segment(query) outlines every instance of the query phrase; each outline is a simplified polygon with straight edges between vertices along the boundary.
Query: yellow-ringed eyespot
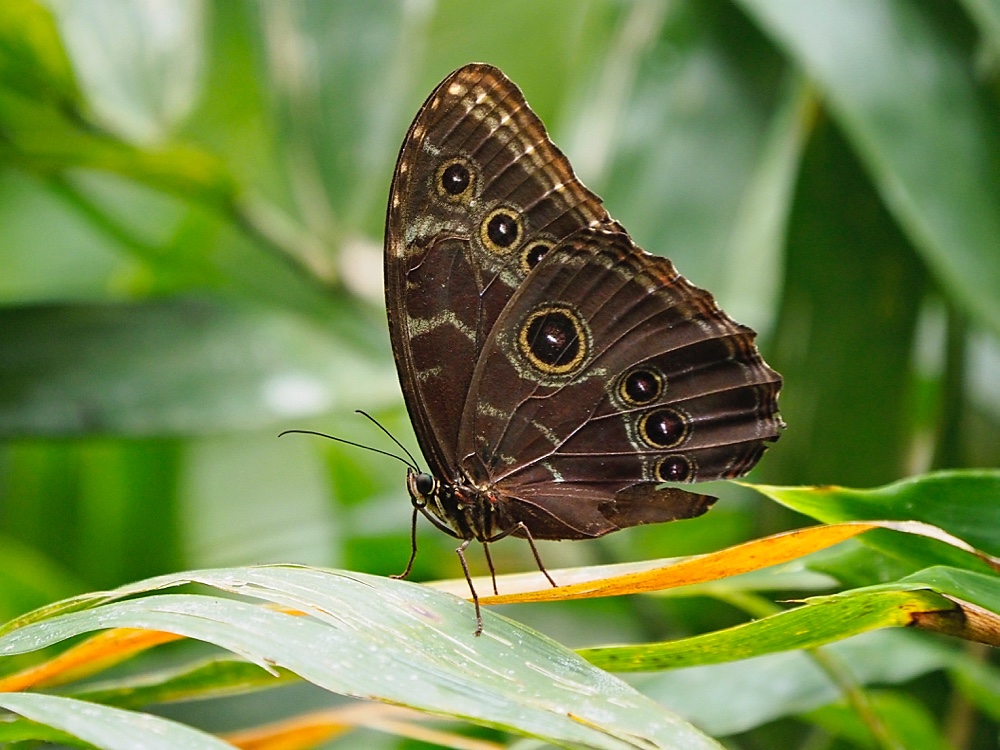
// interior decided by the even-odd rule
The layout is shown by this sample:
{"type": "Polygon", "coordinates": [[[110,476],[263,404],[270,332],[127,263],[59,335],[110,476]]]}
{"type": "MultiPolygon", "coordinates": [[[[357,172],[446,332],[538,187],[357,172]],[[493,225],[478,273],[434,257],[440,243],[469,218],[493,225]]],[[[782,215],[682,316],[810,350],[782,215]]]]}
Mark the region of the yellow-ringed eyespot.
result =
{"type": "Polygon", "coordinates": [[[668,482],[682,482],[690,480],[694,474],[691,462],[683,455],[675,454],[666,456],[660,460],[656,466],[655,473],[656,477],[661,481],[668,482]]]}
{"type": "Polygon", "coordinates": [[[551,249],[552,245],[548,242],[539,241],[528,244],[522,251],[520,257],[521,267],[522,271],[526,274],[532,270],[551,249]]]}
{"type": "Polygon", "coordinates": [[[521,324],[518,333],[518,345],[521,352],[531,365],[544,373],[552,375],[566,375],[577,371],[585,362],[590,347],[590,336],[584,321],[578,312],[566,305],[545,305],[530,313],[521,324]]]}
{"type": "Polygon", "coordinates": [[[475,173],[466,160],[461,158],[454,158],[443,163],[438,169],[435,176],[435,186],[439,195],[449,201],[454,202],[466,202],[471,198],[475,185],[475,173]]]}
{"type": "Polygon", "coordinates": [[[659,399],[665,389],[665,379],[656,369],[649,366],[642,366],[633,369],[624,374],[619,380],[617,387],[617,395],[622,402],[630,406],[640,406],[649,404],[659,399]]]}
{"type": "Polygon", "coordinates": [[[480,237],[483,244],[488,250],[498,254],[505,254],[518,244],[522,234],[521,221],[517,213],[509,208],[501,207],[495,209],[487,215],[481,224],[480,231],[480,237]]]}
{"type": "Polygon", "coordinates": [[[672,409],[661,408],[646,413],[641,416],[638,423],[638,433],[642,440],[648,445],[655,448],[671,448],[680,444],[687,437],[689,430],[689,425],[684,416],[672,409]]]}

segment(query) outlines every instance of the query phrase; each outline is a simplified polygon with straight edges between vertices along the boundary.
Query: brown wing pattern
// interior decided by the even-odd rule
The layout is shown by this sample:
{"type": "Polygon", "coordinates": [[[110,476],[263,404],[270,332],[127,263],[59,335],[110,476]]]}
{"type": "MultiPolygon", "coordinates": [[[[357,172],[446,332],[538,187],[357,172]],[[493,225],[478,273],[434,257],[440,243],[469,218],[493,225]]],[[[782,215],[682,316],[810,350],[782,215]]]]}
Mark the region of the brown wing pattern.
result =
{"type": "Polygon", "coordinates": [[[753,342],[753,331],[732,321],[715,303],[711,295],[679,277],[669,260],[647,254],[635,246],[623,230],[586,228],[576,232],[547,255],[509,302],[486,344],[470,385],[472,397],[464,411],[458,445],[463,469],[474,481],[494,485],[511,500],[514,520],[526,520],[536,538],[596,536],[621,527],[694,515],[708,507],[704,498],[677,490],[655,490],[664,481],[698,481],[739,476],[749,471],[783,426],[776,409],[781,377],[764,363],[753,342]]]}
{"type": "Polygon", "coordinates": [[[454,475],[460,419],[481,348],[514,290],[549,248],[583,226],[614,226],[597,197],[578,182],[565,156],[551,143],[540,120],[529,109],[519,89],[495,67],[472,63],[452,73],[435,89],[419,111],[403,143],[390,192],[385,241],[385,282],[390,331],[405,400],[424,454],[439,477],[454,475]]]}

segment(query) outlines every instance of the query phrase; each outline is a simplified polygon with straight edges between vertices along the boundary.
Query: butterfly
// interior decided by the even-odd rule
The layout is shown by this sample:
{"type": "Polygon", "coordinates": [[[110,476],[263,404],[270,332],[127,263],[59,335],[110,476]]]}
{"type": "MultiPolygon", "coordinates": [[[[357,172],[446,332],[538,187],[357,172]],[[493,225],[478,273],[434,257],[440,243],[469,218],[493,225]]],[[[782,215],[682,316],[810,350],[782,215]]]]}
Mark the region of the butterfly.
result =
{"type": "Polygon", "coordinates": [[[749,472],[784,426],[776,407],[782,377],[764,362],[754,343],[755,332],[729,318],[708,293],[681,277],[668,259],[644,252],[577,177],[516,85],[495,67],[473,62],[446,76],[420,108],[402,144],[390,191],[385,234],[385,293],[391,341],[404,399],[429,471],[410,466],[406,483],[413,506],[409,571],[415,556],[417,513],[461,542],[457,552],[476,607],[477,635],[483,631],[479,603],[464,553],[473,540],[482,543],[490,570],[489,544],[510,535],[527,539],[541,571],[556,585],[542,564],[533,540],[588,539],[637,525],[694,517],[708,510],[715,498],[664,485],[737,477],[749,472]]]}

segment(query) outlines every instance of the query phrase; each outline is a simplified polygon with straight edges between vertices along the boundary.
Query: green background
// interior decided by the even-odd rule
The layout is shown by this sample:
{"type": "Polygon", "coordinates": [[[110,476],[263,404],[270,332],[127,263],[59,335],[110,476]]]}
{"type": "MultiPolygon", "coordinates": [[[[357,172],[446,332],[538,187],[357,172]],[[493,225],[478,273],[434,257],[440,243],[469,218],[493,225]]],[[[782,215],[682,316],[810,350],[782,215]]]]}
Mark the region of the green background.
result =
{"type": "MultiPolygon", "coordinates": [[[[710,289],[729,314],[759,331],[763,355],[786,378],[780,405],[789,429],[751,477],[768,483],[872,487],[933,468],[1000,465],[1000,6],[996,0],[760,0],[664,2],[274,2],[173,0],[165,3],[17,0],[0,5],[0,613],[3,619],[58,598],[174,570],[277,561],[328,565],[381,574],[400,572],[408,554],[409,507],[401,464],[340,445],[277,433],[286,428],[316,429],[386,449],[387,439],[352,410],[368,409],[415,451],[392,363],[381,293],[381,244],[386,197],[399,144],[420,103],[443,75],[471,60],[495,63],[514,79],[584,181],[645,250],[668,256],[692,282],[710,289]]],[[[595,542],[541,544],[549,568],[697,553],[796,525],[800,518],[748,492],[722,484],[719,505],[703,519],[624,532],[595,542]]],[[[597,602],[509,610],[570,646],[689,635],[740,621],[736,610],[709,598],[597,602]]],[[[738,727],[740,747],[786,747],[827,731],[832,743],[850,741],[831,714],[738,727]]],[[[422,525],[415,579],[458,576],[455,542],[422,525]]],[[[849,550],[828,564],[855,585],[878,582],[898,572],[881,556],[849,550]]],[[[939,671],[910,685],[908,696],[946,734],[949,688],[939,671]]],[[[512,540],[492,548],[500,572],[532,568],[527,546],[512,540]]],[[[965,742],[991,748],[982,719],[965,742]]]]}

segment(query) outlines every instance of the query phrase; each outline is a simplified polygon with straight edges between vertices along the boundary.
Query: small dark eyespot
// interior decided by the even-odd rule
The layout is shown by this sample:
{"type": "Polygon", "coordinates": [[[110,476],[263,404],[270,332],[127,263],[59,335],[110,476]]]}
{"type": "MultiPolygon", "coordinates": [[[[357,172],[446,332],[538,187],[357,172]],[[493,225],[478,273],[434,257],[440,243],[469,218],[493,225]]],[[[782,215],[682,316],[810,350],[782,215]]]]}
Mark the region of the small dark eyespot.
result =
{"type": "Polygon", "coordinates": [[[444,169],[440,177],[440,183],[443,190],[451,196],[458,196],[462,194],[467,190],[471,183],[471,175],[467,167],[463,164],[455,162],[451,164],[444,169]]]}
{"type": "Polygon", "coordinates": [[[639,368],[629,372],[619,383],[619,395],[624,402],[631,405],[642,405],[650,403],[660,397],[663,389],[663,379],[658,373],[650,369],[639,368]]]}
{"type": "Polygon", "coordinates": [[[513,215],[505,212],[496,212],[489,219],[486,226],[486,233],[490,241],[499,248],[508,248],[517,241],[519,233],[519,228],[517,220],[513,215]]]}
{"type": "Polygon", "coordinates": [[[524,252],[523,261],[526,271],[530,271],[530,269],[534,268],[548,252],[551,248],[549,244],[540,242],[532,245],[524,252]]]}
{"type": "Polygon", "coordinates": [[[643,415],[639,421],[639,433],[644,442],[653,447],[670,448],[680,444],[687,437],[689,428],[688,421],[679,413],[671,409],[660,409],[643,415]]]}
{"type": "Polygon", "coordinates": [[[692,468],[690,462],[682,455],[665,456],[656,467],[656,475],[661,481],[670,482],[681,482],[686,481],[692,477],[692,468]]]}

